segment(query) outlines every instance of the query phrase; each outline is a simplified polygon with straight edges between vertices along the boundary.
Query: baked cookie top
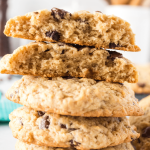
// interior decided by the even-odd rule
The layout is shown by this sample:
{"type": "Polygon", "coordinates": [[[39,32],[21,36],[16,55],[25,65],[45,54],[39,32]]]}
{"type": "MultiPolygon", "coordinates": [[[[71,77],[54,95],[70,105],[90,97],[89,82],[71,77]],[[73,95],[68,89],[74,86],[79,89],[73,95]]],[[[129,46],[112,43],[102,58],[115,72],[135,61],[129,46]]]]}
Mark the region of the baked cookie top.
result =
{"type": "Polygon", "coordinates": [[[104,80],[108,82],[117,82],[122,83],[125,81],[132,83],[136,83],[138,80],[138,73],[134,65],[127,59],[123,57],[120,53],[113,51],[102,50],[91,47],[76,45],[72,44],[56,43],[52,43],[37,42],[31,43],[25,46],[22,46],[17,49],[11,54],[4,56],[0,62],[0,73],[9,74],[32,75],[37,76],[52,77],[67,76],[78,77],[91,78],[97,80],[104,80]]]}
{"type": "Polygon", "coordinates": [[[96,81],[92,79],[84,78],[74,78],[68,77],[64,78],[60,77],[54,78],[48,78],[29,76],[25,76],[18,81],[10,88],[6,94],[6,97],[10,100],[14,102],[19,103],[28,107],[38,110],[55,113],[59,114],[75,116],[98,117],[103,116],[119,117],[137,115],[142,115],[143,113],[142,109],[138,106],[138,101],[135,97],[134,92],[123,84],[117,83],[111,83],[103,81],[96,81]]]}
{"type": "Polygon", "coordinates": [[[98,117],[94,118],[86,117],[80,117],[64,116],[51,113],[45,113],[40,111],[36,111],[32,109],[25,107],[20,107],[10,114],[10,127],[12,131],[14,137],[22,141],[30,144],[50,146],[53,147],[73,147],[79,149],[97,149],[104,148],[109,146],[113,146],[128,142],[139,137],[139,135],[130,124],[126,117],[121,118],[109,117],[98,117]]]}
{"type": "Polygon", "coordinates": [[[131,29],[130,24],[124,20],[118,17],[111,15],[106,15],[98,11],[91,13],[87,11],[79,11],[72,14],[64,10],[56,8],[52,8],[50,11],[46,10],[41,10],[34,12],[29,13],[23,16],[18,16],[9,20],[5,27],[4,33],[8,36],[20,38],[33,40],[40,41],[59,42],[57,41],[68,43],[72,43],[82,45],[93,46],[99,48],[115,49],[129,51],[140,51],[140,49],[135,43],[135,36],[131,29]]]}

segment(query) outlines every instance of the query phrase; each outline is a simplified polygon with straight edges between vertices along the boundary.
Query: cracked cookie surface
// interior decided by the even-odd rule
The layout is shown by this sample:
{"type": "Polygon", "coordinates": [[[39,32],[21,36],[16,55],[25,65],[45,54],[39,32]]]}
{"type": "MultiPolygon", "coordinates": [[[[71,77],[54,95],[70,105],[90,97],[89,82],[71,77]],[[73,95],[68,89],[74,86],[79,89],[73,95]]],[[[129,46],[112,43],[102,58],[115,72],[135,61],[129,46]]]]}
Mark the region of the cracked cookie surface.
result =
{"type": "MultiPolygon", "coordinates": [[[[57,148],[53,147],[39,146],[33,144],[29,144],[19,141],[17,141],[16,146],[15,145],[16,150],[77,150],[74,148],[57,148]]],[[[110,147],[109,147],[101,149],[98,150],[134,150],[133,146],[129,143],[124,143],[116,146],[110,147]]]]}
{"type": "Polygon", "coordinates": [[[39,145],[43,146],[60,147],[71,147],[79,149],[97,149],[104,148],[109,146],[113,146],[128,142],[139,137],[139,134],[135,131],[133,125],[132,127],[126,117],[121,118],[105,117],[96,118],[84,117],[79,117],[63,116],[55,114],[50,113],[46,113],[33,110],[26,107],[22,107],[17,109],[10,114],[10,127],[12,131],[14,137],[24,142],[31,144],[39,145]]]}
{"type": "Polygon", "coordinates": [[[72,14],[61,9],[54,8],[50,11],[46,10],[41,10],[36,12],[32,12],[27,14],[23,16],[18,16],[9,20],[6,25],[4,33],[8,36],[20,38],[33,40],[40,41],[58,42],[59,41],[67,43],[72,43],[81,45],[94,46],[98,48],[106,48],[122,50],[129,51],[140,51],[140,49],[135,43],[135,36],[130,27],[129,23],[118,17],[112,15],[108,16],[98,11],[91,13],[87,11],[79,11],[72,14]]]}
{"type": "Polygon", "coordinates": [[[78,79],[80,78],[72,78],[68,77],[64,78],[60,77],[54,78],[48,78],[29,76],[25,76],[19,80],[7,91],[6,96],[8,99],[16,103],[19,103],[28,107],[38,110],[55,113],[65,115],[77,116],[94,117],[98,117],[102,116],[109,117],[109,116],[114,117],[119,117],[137,115],[142,115],[143,113],[142,109],[138,106],[138,101],[135,97],[134,92],[123,84],[117,83],[111,83],[104,81],[96,81],[92,79],[84,78],[78,79]]]}
{"type": "Polygon", "coordinates": [[[37,43],[31,43],[25,46],[20,47],[11,54],[9,54],[3,57],[0,63],[0,73],[11,74],[29,75],[49,77],[70,76],[77,77],[81,77],[92,78],[96,80],[104,80],[108,82],[118,82],[122,83],[125,81],[132,83],[136,83],[138,80],[138,73],[134,65],[127,59],[123,57],[120,53],[113,51],[102,50],[91,47],[82,46],[69,44],[59,43],[49,43],[39,42],[37,43]]]}

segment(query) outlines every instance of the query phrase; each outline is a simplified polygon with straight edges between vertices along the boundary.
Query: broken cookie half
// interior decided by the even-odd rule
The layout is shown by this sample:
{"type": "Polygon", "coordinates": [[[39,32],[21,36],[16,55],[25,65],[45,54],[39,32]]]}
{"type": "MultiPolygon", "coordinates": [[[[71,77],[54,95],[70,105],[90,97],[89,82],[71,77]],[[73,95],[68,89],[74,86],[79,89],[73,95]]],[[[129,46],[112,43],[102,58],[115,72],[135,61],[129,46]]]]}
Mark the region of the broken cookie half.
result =
{"type": "Polygon", "coordinates": [[[109,82],[117,82],[122,83],[125,81],[132,83],[136,83],[138,80],[138,73],[135,67],[129,60],[125,58],[119,53],[114,51],[110,51],[98,49],[91,47],[76,45],[73,44],[57,43],[33,42],[25,46],[21,46],[12,53],[14,54],[9,54],[3,57],[0,63],[0,73],[9,74],[32,75],[36,76],[51,77],[61,77],[65,76],[78,77],[91,78],[97,80],[103,80],[109,82]]]}
{"type": "Polygon", "coordinates": [[[34,40],[39,41],[58,42],[72,43],[76,44],[89,46],[93,46],[97,48],[111,49],[115,49],[127,51],[131,51],[136,52],[141,50],[135,43],[135,35],[132,31],[129,23],[120,18],[113,15],[106,15],[98,11],[91,13],[87,11],[79,11],[72,14],[64,10],[56,8],[52,8],[51,11],[45,10],[41,10],[36,12],[32,12],[27,14],[23,16],[18,16],[14,18],[9,20],[6,25],[4,33],[8,36],[26,39],[34,40]]]}

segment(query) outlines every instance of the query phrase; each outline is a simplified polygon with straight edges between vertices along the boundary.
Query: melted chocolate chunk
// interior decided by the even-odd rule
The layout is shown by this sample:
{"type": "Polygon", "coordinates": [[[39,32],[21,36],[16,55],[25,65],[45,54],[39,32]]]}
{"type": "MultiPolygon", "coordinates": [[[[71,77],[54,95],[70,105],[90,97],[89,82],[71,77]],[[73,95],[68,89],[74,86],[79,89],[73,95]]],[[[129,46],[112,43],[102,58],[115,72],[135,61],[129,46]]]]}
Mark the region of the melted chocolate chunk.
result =
{"type": "Polygon", "coordinates": [[[114,49],[116,48],[114,47],[121,47],[118,43],[117,45],[114,43],[110,43],[109,46],[109,48],[114,49]]]}
{"type": "Polygon", "coordinates": [[[48,77],[48,80],[52,80],[52,77],[48,77]]]}
{"type": "Polygon", "coordinates": [[[64,51],[63,49],[61,54],[64,54],[65,50],[64,51]]]}
{"type": "Polygon", "coordinates": [[[52,38],[52,40],[58,41],[60,38],[60,33],[56,32],[58,31],[53,31],[51,32],[49,31],[45,33],[46,37],[48,37],[52,38]]]}
{"type": "Polygon", "coordinates": [[[95,12],[102,13],[101,11],[97,11],[95,12]]]}
{"type": "Polygon", "coordinates": [[[67,129],[66,125],[64,124],[60,124],[61,128],[67,129]]]}
{"type": "Polygon", "coordinates": [[[70,142],[70,146],[73,148],[81,144],[82,143],[77,142],[73,140],[68,141],[70,142]]]}
{"type": "Polygon", "coordinates": [[[40,125],[39,126],[40,129],[46,129],[44,128],[48,129],[50,124],[50,121],[49,116],[44,116],[41,121],[40,125]]]}
{"type": "Polygon", "coordinates": [[[48,49],[43,52],[47,52],[51,50],[49,49],[48,49]]]}
{"type": "Polygon", "coordinates": [[[150,138],[150,127],[146,127],[148,128],[145,128],[142,134],[142,137],[149,138],[150,138]]]}
{"type": "Polygon", "coordinates": [[[72,79],[74,77],[67,76],[65,76],[61,78],[65,79],[72,79]]]}
{"type": "Polygon", "coordinates": [[[71,16],[71,13],[68,12],[62,9],[54,8],[51,9],[51,14],[55,19],[59,20],[60,19],[64,19],[67,13],[68,14],[71,16]]]}
{"type": "Polygon", "coordinates": [[[108,55],[107,59],[111,59],[113,61],[117,58],[123,58],[123,55],[122,54],[115,51],[108,51],[109,53],[109,57],[108,55]]]}
{"type": "Polygon", "coordinates": [[[39,12],[34,12],[35,14],[39,14],[39,12]]]}
{"type": "Polygon", "coordinates": [[[118,118],[118,121],[121,122],[123,120],[120,118],[118,118]]]}
{"type": "Polygon", "coordinates": [[[42,116],[46,113],[42,111],[37,111],[39,116],[41,117],[42,116]]]}
{"type": "Polygon", "coordinates": [[[145,83],[137,83],[139,87],[144,88],[146,86],[145,83]]]}

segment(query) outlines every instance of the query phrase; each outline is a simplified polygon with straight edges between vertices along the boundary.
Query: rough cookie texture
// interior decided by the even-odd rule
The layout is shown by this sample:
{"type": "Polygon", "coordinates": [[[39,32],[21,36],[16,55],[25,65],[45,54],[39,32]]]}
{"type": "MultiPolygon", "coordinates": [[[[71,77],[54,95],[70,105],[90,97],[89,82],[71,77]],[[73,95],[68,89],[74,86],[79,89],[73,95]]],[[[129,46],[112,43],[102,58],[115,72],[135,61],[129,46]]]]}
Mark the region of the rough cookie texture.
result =
{"type": "Polygon", "coordinates": [[[150,94],[150,64],[145,64],[147,65],[136,65],[136,67],[139,73],[139,78],[137,83],[133,84],[128,84],[135,93],[140,94],[150,94]]]}
{"type": "Polygon", "coordinates": [[[128,142],[139,137],[139,135],[130,124],[126,117],[121,118],[109,117],[92,118],[88,117],[79,117],[63,116],[55,114],[47,113],[42,114],[37,111],[30,109],[26,107],[21,107],[16,110],[10,114],[10,127],[12,131],[14,137],[24,142],[31,144],[39,145],[43,146],[60,147],[71,147],[79,149],[97,149],[104,148],[109,146],[113,146],[128,142]]]}
{"type": "Polygon", "coordinates": [[[140,104],[140,105],[145,111],[144,115],[139,117],[130,117],[130,120],[131,124],[136,126],[137,130],[137,132],[139,132],[141,136],[137,140],[133,141],[133,145],[135,146],[136,150],[149,150],[150,148],[150,96],[147,97],[141,100],[139,104],[140,104]]]}
{"type": "Polygon", "coordinates": [[[140,51],[140,49],[135,43],[135,36],[130,27],[130,24],[118,17],[112,15],[108,16],[98,11],[91,13],[87,11],[82,11],[76,12],[72,14],[63,10],[54,7],[51,11],[45,10],[41,10],[36,12],[32,12],[27,14],[23,16],[18,16],[14,18],[9,20],[6,24],[4,33],[8,36],[27,39],[39,41],[47,41],[54,42],[59,41],[67,43],[72,43],[81,45],[94,46],[98,48],[108,48],[129,51],[140,51]]]}
{"type": "Polygon", "coordinates": [[[112,51],[102,50],[90,47],[86,47],[77,45],[70,45],[62,43],[49,43],[49,44],[42,42],[37,43],[31,43],[25,46],[23,46],[14,51],[14,53],[7,55],[3,57],[0,63],[0,72],[2,73],[13,74],[30,75],[50,77],[66,76],[81,77],[92,78],[98,80],[105,80],[109,82],[118,82],[122,83],[125,81],[135,83],[138,81],[138,74],[136,69],[132,63],[128,60],[122,56],[122,54],[112,51]]]}
{"type": "MultiPolygon", "coordinates": [[[[39,146],[32,144],[30,145],[26,143],[19,141],[17,141],[15,148],[16,146],[16,150],[77,150],[74,148],[59,148],[49,147],[43,146],[39,146]]],[[[104,148],[100,150],[134,150],[133,146],[129,143],[124,143],[122,144],[121,144],[117,146],[104,148]]]]}
{"type": "Polygon", "coordinates": [[[110,83],[103,81],[96,81],[92,79],[82,78],[81,79],[75,78],[68,79],[59,77],[55,78],[48,78],[29,76],[24,76],[21,80],[17,81],[8,91],[5,96],[10,100],[14,102],[19,103],[28,107],[38,110],[66,115],[78,116],[95,117],[103,116],[120,117],[134,115],[142,115],[143,113],[142,109],[138,106],[138,100],[135,98],[134,93],[131,89],[122,84],[118,83],[110,83]]]}

